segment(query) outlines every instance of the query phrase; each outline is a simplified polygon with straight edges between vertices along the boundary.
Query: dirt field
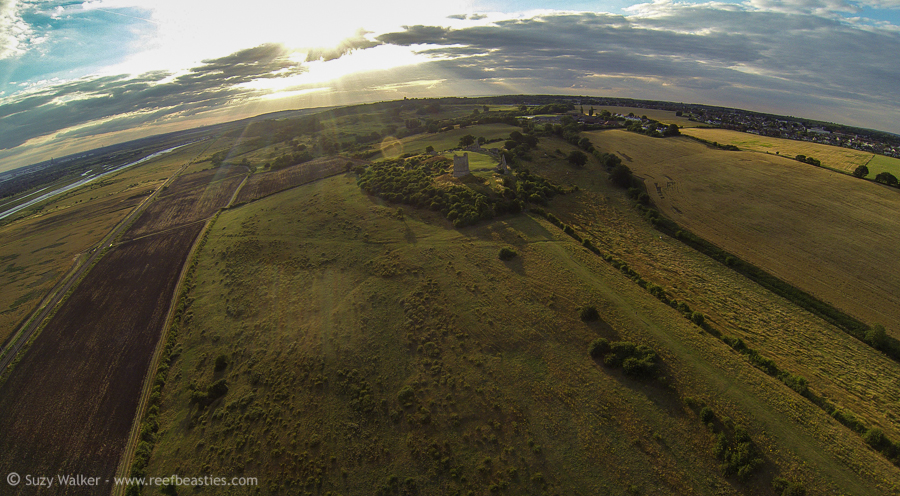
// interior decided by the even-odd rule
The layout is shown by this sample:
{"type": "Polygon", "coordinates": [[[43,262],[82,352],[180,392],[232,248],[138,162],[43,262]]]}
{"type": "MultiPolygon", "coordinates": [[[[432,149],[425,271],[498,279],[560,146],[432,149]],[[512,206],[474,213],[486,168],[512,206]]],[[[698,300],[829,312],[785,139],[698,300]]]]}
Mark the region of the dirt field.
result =
{"type": "Polygon", "coordinates": [[[207,219],[228,202],[235,189],[243,180],[247,171],[246,167],[236,166],[208,170],[180,177],[152,203],[122,238],[131,239],[178,226],[207,219]]]}
{"type": "Polygon", "coordinates": [[[591,133],[592,142],[601,149],[619,153],[637,175],[643,177],[651,198],[665,214],[689,230],[800,288],[834,305],[870,325],[881,322],[893,336],[900,337],[900,280],[896,276],[900,267],[900,259],[894,255],[900,243],[900,219],[896,214],[900,198],[895,190],[781,157],[750,152],[731,152],[714,150],[685,138],[655,139],[622,131],[591,133]]]}
{"type": "Polygon", "coordinates": [[[364,161],[342,157],[324,157],[280,170],[251,176],[238,195],[236,203],[248,202],[291,188],[346,171],[349,163],[351,167],[365,163],[364,161]]]}
{"type": "MultiPolygon", "coordinates": [[[[132,422],[144,376],[157,341],[182,264],[202,225],[195,224],[158,236],[146,238],[116,247],[94,267],[49,323],[0,389],[0,466],[11,471],[33,474],[82,474],[109,478],[113,475],[132,422]]],[[[103,483],[96,491],[52,491],[53,494],[102,494],[112,487],[103,483]]]]}
{"type": "MultiPolygon", "coordinates": [[[[112,477],[133,419],[144,377],[158,339],[182,265],[203,224],[198,222],[226,204],[243,178],[243,169],[204,171],[179,178],[171,187],[172,193],[158,198],[123,236],[124,241],[110,250],[88,274],[49,322],[0,389],[0,466],[31,473],[68,473],[112,477]]],[[[96,494],[107,493],[111,486],[103,486],[96,494]]],[[[62,491],[54,494],[82,494],[62,491]]]]}
{"type": "Polygon", "coordinates": [[[873,158],[873,154],[852,149],[802,141],[774,138],[736,131],[720,129],[686,129],[683,134],[722,144],[732,144],[743,150],[762,152],[774,155],[778,154],[790,158],[802,155],[820,160],[823,165],[827,167],[851,173],[856,167],[867,164],[873,158]]]}
{"type": "Polygon", "coordinates": [[[9,223],[0,228],[0,265],[0,343],[4,342],[81,255],[97,243],[138,204],[202,148],[199,144],[190,146],[61,195],[47,202],[41,212],[9,223]]]}

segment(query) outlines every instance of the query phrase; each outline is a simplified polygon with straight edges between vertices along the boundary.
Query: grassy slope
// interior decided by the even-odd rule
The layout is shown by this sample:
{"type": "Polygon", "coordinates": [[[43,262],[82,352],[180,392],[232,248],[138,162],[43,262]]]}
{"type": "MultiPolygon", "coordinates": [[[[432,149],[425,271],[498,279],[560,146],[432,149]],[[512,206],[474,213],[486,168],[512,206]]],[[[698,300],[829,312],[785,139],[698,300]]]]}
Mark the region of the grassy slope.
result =
{"type": "Polygon", "coordinates": [[[900,268],[900,260],[891,255],[900,241],[900,222],[893,214],[898,201],[897,191],[785,158],[749,152],[730,152],[712,149],[684,138],[660,140],[622,131],[590,133],[596,145],[611,151],[628,150],[626,164],[643,178],[651,198],[667,215],[686,228],[869,324],[882,323],[892,335],[900,335],[900,283],[894,275],[900,268]]]}
{"type": "Polygon", "coordinates": [[[791,393],[688,323],[548,224],[522,215],[459,231],[426,212],[398,219],[395,210],[361,195],[351,177],[337,177],[294,189],[224,213],[216,223],[200,259],[190,315],[163,399],[161,437],[147,473],[241,474],[261,477],[262,493],[295,492],[298,485],[313,493],[370,494],[387,483],[394,495],[409,477],[422,494],[485,493],[490,486],[508,484],[508,494],[623,494],[630,485],[645,494],[758,493],[768,489],[760,480],[744,487],[721,478],[711,452],[713,437],[681,402],[683,395],[702,399],[717,411],[749,426],[751,433],[767,453],[766,478],[778,472],[826,492],[870,493],[890,469],[843,428],[790,397],[791,393]],[[672,388],[638,382],[595,364],[586,356],[586,344],[598,335],[647,343],[661,351],[672,388]],[[227,395],[202,412],[188,400],[191,382],[201,388],[222,377],[231,385],[227,395]],[[596,304],[609,325],[587,325],[576,319],[578,305],[596,304]],[[861,476],[843,464],[831,444],[836,443],[875,473],[861,476]],[[521,255],[507,264],[496,259],[498,249],[513,245],[521,255]],[[403,408],[396,392],[408,384],[415,391],[411,407],[403,408]],[[224,371],[214,372],[214,358],[224,354],[230,363],[224,371]]]}
{"type": "Polygon", "coordinates": [[[684,134],[723,144],[732,144],[743,150],[747,150],[774,154],[778,153],[783,156],[793,158],[798,155],[803,155],[819,159],[824,166],[850,173],[858,166],[867,164],[873,157],[872,153],[851,149],[809,142],[776,138],[729,130],[728,129],[685,129],[684,134]]]}
{"type": "MultiPolygon", "coordinates": [[[[869,347],[830,325],[766,291],[725,267],[665,236],[659,236],[624,200],[620,191],[610,187],[592,160],[584,170],[528,164],[537,172],[558,181],[572,181],[582,186],[582,194],[565,196],[554,200],[552,209],[558,217],[592,239],[595,245],[626,262],[646,279],[663,287],[669,294],[702,312],[727,334],[742,338],[747,344],[774,359],[786,369],[810,379],[811,387],[896,437],[900,436],[900,398],[897,391],[897,365],[869,347]]],[[[817,412],[806,418],[807,413],[790,412],[800,405],[799,398],[785,388],[782,392],[771,391],[767,401],[778,406],[776,410],[803,423],[821,439],[833,439],[833,421],[817,412]]],[[[839,443],[831,443],[826,450],[857,470],[863,470],[871,453],[866,447],[851,449],[839,443]]],[[[897,468],[883,464],[882,481],[897,478],[897,468]]],[[[541,147],[551,151],[557,145],[546,141],[541,147]]],[[[730,370],[725,364],[719,364],[719,370],[730,370]]],[[[651,140],[645,150],[656,141],[651,140]]]]}

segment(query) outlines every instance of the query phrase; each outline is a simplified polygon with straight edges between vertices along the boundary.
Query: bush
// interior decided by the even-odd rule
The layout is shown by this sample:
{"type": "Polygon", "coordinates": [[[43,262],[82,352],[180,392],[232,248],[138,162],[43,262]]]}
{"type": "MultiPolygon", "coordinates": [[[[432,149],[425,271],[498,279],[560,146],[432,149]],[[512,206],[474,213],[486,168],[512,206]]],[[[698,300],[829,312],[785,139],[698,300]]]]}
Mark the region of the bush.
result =
{"type": "Polygon", "coordinates": [[[405,386],[398,392],[397,397],[398,401],[404,408],[408,408],[412,406],[415,395],[413,388],[410,385],[405,386]]]}
{"type": "Polygon", "coordinates": [[[599,314],[597,310],[594,306],[587,306],[581,309],[580,316],[581,320],[586,322],[590,322],[599,320],[599,314]]]}
{"type": "Polygon", "coordinates": [[[589,354],[592,358],[597,359],[601,358],[602,356],[610,351],[610,346],[609,341],[604,338],[598,338],[590,343],[588,348],[589,354]]]}
{"type": "Polygon", "coordinates": [[[700,412],[700,419],[704,424],[708,424],[710,422],[714,420],[714,413],[712,409],[708,407],[703,407],[700,412]]]}
{"type": "Polygon", "coordinates": [[[861,165],[857,167],[854,170],[852,174],[853,176],[858,178],[862,178],[868,175],[869,171],[868,169],[865,165],[861,165]]]}
{"type": "Polygon", "coordinates": [[[691,321],[697,325],[702,327],[703,326],[705,322],[705,318],[704,314],[694,311],[696,312],[692,312],[691,317],[691,321]]]}
{"type": "Polygon", "coordinates": [[[518,255],[514,249],[507,247],[503,247],[499,252],[499,259],[504,261],[508,261],[514,258],[518,255]]]}
{"type": "Polygon", "coordinates": [[[228,363],[228,359],[226,355],[223,354],[218,356],[215,360],[214,367],[215,371],[222,371],[227,367],[228,363]]]}
{"type": "Polygon", "coordinates": [[[632,171],[625,165],[620,163],[611,169],[610,180],[615,184],[623,188],[628,188],[632,186],[632,171]]]}
{"type": "Polygon", "coordinates": [[[570,153],[567,158],[567,161],[574,165],[578,167],[582,167],[586,164],[587,160],[587,156],[583,152],[579,150],[575,150],[570,153]]]}

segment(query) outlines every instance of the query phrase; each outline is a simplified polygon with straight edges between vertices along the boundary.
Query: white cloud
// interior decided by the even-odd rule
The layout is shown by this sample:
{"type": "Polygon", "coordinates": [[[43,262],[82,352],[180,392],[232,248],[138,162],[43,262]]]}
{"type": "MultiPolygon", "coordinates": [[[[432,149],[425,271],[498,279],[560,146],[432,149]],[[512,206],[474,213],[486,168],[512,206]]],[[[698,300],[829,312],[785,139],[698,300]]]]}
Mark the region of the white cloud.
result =
{"type": "Polygon", "coordinates": [[[18,55],[24,52],[32,35],[32,30],[28,24],[21,18],[18,5],[16,0],[0,0],[0,59],[6,58],[18,55]]]}

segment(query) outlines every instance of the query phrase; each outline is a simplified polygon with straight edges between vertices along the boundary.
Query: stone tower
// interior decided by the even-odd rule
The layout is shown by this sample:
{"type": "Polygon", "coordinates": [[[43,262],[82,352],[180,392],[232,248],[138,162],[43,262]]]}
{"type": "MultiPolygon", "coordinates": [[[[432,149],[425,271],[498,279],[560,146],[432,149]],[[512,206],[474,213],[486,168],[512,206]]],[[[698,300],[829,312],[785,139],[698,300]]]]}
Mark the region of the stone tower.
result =
{"type": "Polygon", "coordinates": [[[453,168],[452,177],[462,177],[470,173],[469,169],[468,154],[464,152],[463,156],[458,156],[454,153],[453,160],[453,168]]]}
{"type": "Polygon", "coordinates": [[[505,156],[506,155],[502,154],[500,156],[500,162],[498,166],[498,172],[501,174],[507,174],[509,171],[508,165],[506,161],[505,156]]]}

